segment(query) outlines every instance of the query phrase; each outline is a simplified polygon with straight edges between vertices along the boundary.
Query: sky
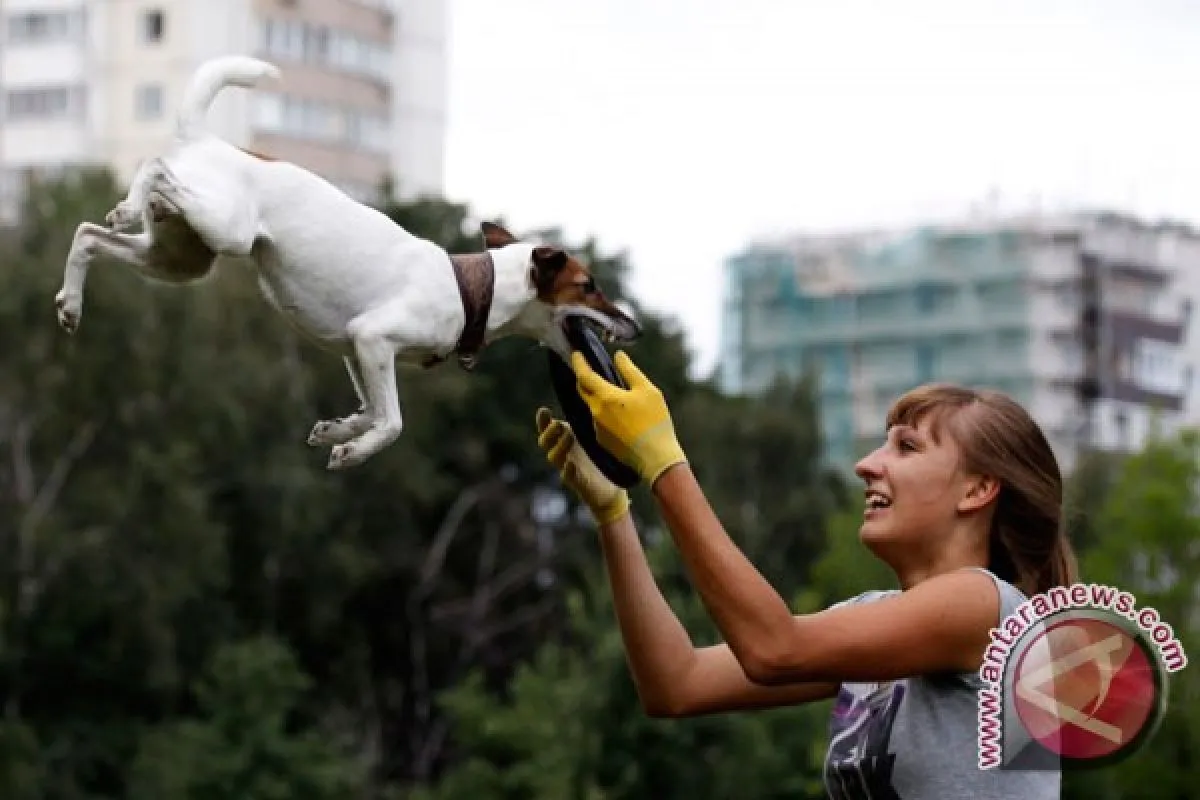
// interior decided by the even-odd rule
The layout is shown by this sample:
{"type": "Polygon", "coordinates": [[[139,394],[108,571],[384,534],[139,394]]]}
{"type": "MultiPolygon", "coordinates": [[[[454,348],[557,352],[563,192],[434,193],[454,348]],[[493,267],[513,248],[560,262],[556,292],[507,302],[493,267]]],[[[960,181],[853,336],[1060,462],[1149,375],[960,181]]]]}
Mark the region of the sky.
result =
{"type": "Polygon", "coordinates": [[[641,305],[676,319],[684,330],[696,378],[711,372],[718,356],[723,260],[754,239],[788,233],[893,227],[959,217],[987,208],[998,214],[1101,206],[1200,223],[1200,4],[1188,0],[489,0],[450,0],[450,58],[446,193],[481,217],[502,216],[517,231],[559,226],[571,241],[594,237],[604,251],[626,253],[631,264],[630,288],[641,305]]]}

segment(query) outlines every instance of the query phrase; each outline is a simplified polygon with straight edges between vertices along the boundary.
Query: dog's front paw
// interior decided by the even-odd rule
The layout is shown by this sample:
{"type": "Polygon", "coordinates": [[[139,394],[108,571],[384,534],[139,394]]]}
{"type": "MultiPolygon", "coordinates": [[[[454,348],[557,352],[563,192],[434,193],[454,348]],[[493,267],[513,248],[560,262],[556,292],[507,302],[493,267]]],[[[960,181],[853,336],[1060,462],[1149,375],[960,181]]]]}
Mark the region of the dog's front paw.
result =
{"type": "Polygon", "coordinates": [[[106,215],[105,220],[109,227],[115,231],[124,231],[134,227],[138,224],[141,216],[137,209],[125,202],[121,202],[106,215]]]}
{"type": "Polygon", "coordinates": [[[76,292],[71,292],[64,288],[57,293],[55,299],[56,310],[59,324],[68,334],[74,334],[79,327],[82,311],[82,296],[76,292]]]}

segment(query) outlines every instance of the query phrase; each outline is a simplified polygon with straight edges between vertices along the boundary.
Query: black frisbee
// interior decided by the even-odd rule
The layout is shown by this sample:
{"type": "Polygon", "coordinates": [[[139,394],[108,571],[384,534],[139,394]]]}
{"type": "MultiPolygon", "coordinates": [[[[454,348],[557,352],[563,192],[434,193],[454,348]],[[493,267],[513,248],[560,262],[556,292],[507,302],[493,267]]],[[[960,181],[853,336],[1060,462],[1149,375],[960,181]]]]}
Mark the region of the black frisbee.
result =
{"type": "MultiPolygon", "coordinates": [[[[547,349],[552,384],[566,420],[571,426],[577,440],[601,472],[618,486],[627,489],[636,485],[640,479],[637,472],[601,446],[596,438],[593,418],[586,403],[578,393],[576,376],[571,366],[552,350],[547,349]]],[[[628,388],[621,379],[608,352],[599,338],[580,317],[571,316],[563,323],[571,348],[581,353],[595,372],[609,382],[622,388],[628,388]]]]}

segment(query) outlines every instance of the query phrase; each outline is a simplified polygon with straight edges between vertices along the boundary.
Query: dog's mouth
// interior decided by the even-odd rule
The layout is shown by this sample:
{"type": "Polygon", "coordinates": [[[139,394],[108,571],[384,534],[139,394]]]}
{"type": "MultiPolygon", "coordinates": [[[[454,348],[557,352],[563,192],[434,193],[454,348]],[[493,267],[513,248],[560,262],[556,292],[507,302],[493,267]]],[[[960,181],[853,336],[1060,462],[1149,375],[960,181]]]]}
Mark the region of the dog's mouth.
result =
{"type": "Polygon", "coordinates": [[[613,314],[607,314],[587,306],[565,306],[558,311],[558,323],[565,334],[570,334],[569,324],[581,324],[589,328],[606,344],[618,344],[632,342],[641,335],[641,327],[635,320],[614,307],[613,314]]]}

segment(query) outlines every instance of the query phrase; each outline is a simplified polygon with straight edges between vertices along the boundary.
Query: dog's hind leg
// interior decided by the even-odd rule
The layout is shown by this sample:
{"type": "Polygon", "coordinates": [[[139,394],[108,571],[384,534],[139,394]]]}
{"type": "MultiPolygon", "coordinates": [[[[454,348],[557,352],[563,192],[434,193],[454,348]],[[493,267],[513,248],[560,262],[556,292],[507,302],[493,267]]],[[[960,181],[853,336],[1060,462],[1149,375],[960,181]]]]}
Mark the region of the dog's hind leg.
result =
{"type": "Polygon", "coordinates": [[[345,417],[320,421],[315,424],[308,438],[308,445],[313,446],[329,446],[342,444],[363,434],[372,426],[372,418],[367,412],[367,398],[355,357],[347,356],[344,361],[360,403],[358,411],[345,417]]]}
{"type": "Polygon", "coordinates": [[[349,329],[357,358],[365,401],[365,413],[369,427],[358,436],[333,447],[327,467],[332,470],[356,466],[390,445],[400,436],[403,426],[402,414],[399,405],[395,363],[396,354],[394,309],[387,305],[359,316],[350,323],[349,329]]]}
{"type": "Polygon", "coordinates": [[[89,222],[78,225],[66,262],[63,284],[55,299],[57,314],[60,325],[69,333],[75,333],[81,320],[84,291],[88,269],[93,259],[99,255],[105,255],[122,262],[148,275],[158,276],[149,261],[150,234],[145,233],[133,235],[115,232],[89,222]]]}
{"type": "Polygon", "coordinates": [[[187,220],[188,224],[210,249],[219,254],[243,257],[250,257],[259,232],[258,212],[251,199],[252,193],[244,190],[233,180],[223,180],[214,186],[207,183],[201,188],[191,186],[180,180],[160,157],[149,162],[147,183],[148,205],[154,218],[161,218],[171,214],[179,214],[187,220]]]}
{"type": "Polygon", "coordinates": [[[105,221],[113,231],[126,231],[135,227],[143,220],[146,213],[150,181],[153,176],[150,161],[143,161],[131,181],[127,195],[106,215],[105,221]]]}

